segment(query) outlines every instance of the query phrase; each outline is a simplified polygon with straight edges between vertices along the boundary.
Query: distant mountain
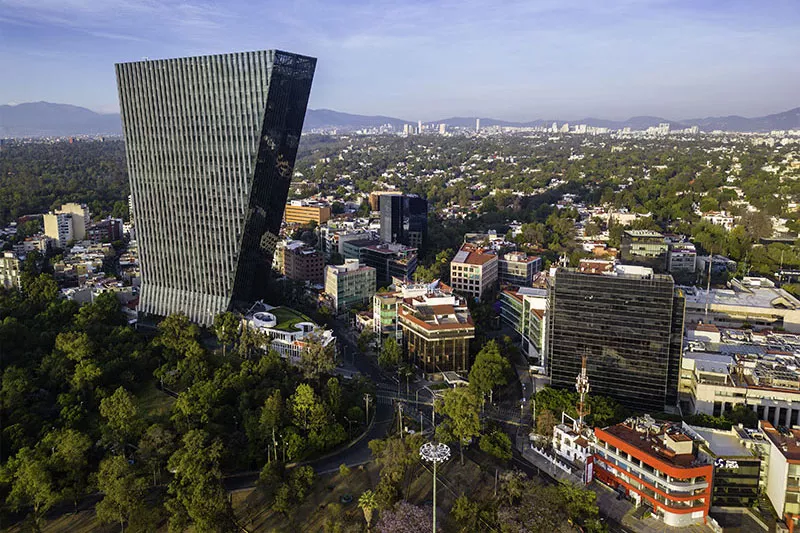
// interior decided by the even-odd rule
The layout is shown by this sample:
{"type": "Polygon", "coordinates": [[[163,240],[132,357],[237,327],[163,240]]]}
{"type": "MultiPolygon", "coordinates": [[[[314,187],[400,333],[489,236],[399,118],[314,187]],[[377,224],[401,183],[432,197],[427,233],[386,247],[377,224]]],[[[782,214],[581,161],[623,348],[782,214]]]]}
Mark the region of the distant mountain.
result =
{"type": "Polygon", "coordinates": [[[64,104],[57,104],[45,102],[36,102],[13,105],[0,105],[0,137],[34,137],[86,135],[121,134],[120,114],[101,114],[82,107],[64,104]]]}
{"type": "MultiPolygon", "coordinates": [[[[64,104],[36,102],[16,105],[0,105],[0,137],[28,137],[121,134],[120,114],[100,114],[85,108],[64,104]]],[[[780,113],[752,118],[736,116],[699,118],[675,121],[653,116],[637,116],[624,121],[617,121],[593,118],[569,121],[571,125],[579,124],[614,129],[629,127],[633,130],[641,130],[666,122],[675,130],[697,125],[704,131],[718,130],[746,132],[766,132],[776,130],[800,129],[800,107],[780,113]]],[[[335,128],[346,131],[378,127],[390,123],[396,130],[402,130],[404,124],[416,125],[417,121],[385,116],[370,116],[344,113],[326,109],[308,109],[305,117],[304,130],[335,128]]],[[[516,122],[480,117],[481,127],[504,126],[531,127],[549,125],[555,122],[560,125],[567,121],[556,119],[516,122]]],[[[453,117],[424,123],[430,127],[443,123],[450,127],[475,128],[476,117],[453,117]]]]}
{"type": "Polygon", "coordinates": [[[755,118],[747,118],[739,116],[713,117],[686,120],[681,122],[692,124],[697,124],[704,131],[722,130],[727,131],[744,131],[761,132],[779,130],[800,129],[800,107],[783,112],[755,118]]]}

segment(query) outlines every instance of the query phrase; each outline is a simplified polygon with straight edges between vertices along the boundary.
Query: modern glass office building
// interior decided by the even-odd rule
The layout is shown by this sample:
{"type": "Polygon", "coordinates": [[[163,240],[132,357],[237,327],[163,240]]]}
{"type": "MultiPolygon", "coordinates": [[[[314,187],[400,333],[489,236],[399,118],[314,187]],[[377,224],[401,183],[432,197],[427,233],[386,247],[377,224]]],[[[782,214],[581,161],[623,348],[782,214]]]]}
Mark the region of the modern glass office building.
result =
{"type": "Polygon", "coordinates": [[[427,236],[427,224],[428,204],[426,200],[416,195],[381,195],[379,199],[380,209],[380,236],[383,241],[389,243],[399,243],[418,248],[422,247],[427,236]]]}
{"type": "Polygon", "coordinates": [[[580,373],[583,355],[587,356],[588,371],[593,393],[612,397],[630,408],[641,411],[662,411],[666,405],[676,405],[683,332],[684,304],[682,295],[676,290],[671,276],[654,274],[651,269],[618,265],[613,273],[601,274],[584,273],[573,269],[559,268],[551,281],[548,309],[548,357],[552,386],[574,389],[576,376],[580,373]]]}
{"type": "Polygon", "coordinates": [[[182,312],[200,324],[209,325],[216,314],[240,303],[262,298],[285,206],[317,59],[274,50],[163,60],[148,60],[116,65],[121,112],[141,264],[140,312],[162,316],[182,312]]]}

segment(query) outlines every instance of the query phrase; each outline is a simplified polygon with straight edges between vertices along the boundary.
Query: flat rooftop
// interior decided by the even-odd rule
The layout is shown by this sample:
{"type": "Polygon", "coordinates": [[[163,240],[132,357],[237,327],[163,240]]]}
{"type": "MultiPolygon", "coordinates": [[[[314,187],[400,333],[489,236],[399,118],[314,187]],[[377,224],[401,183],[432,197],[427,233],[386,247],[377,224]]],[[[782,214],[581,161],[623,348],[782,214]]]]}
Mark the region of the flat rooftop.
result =
{"type": "Polygon", "coordinates": [[[800,430],[783,428],[775,428],[771,423],[764,421],[760,421],[759,425],[766,436],[778,449],[789,462],[800,464],[800,430]]]}
{"type": "Polygon", "coordinates": [[[738,435],[729,431],[716,430],[704,427],[690,426],[692,430],[700,436],[704,440],[709,451],[716,457],[724,457],[728,458],[745,457],[749,458],[754,456],[753,452],[744,445],[738,435]]]}
{"type": "Polygon", "coordinates": [[[657,433],[653,434],[653,427],[648,434],[642,427],[640,431],[624,423],[600,429],[621,440],[632,447],[648,455],[666,463],[683,468],[698,466],[697,458],[693,453],[677,454],[670,450],[662,439],[668,433],[673,440],[678,441],[692,440],[690,436],[685,435],[679,425],[671,423],[656,423],[657,433]]]}
{"type": "Polygon", "coordinates": [[[696,306],[705,306],[707,300],[710,305],[762,308],[767,309],[800,309],[800,301],[783,289],[771,287],[749,287],[748,290],[714,289],[708,291],[691,288],[685,288],[684,293],[687,303],[696,306]]]}

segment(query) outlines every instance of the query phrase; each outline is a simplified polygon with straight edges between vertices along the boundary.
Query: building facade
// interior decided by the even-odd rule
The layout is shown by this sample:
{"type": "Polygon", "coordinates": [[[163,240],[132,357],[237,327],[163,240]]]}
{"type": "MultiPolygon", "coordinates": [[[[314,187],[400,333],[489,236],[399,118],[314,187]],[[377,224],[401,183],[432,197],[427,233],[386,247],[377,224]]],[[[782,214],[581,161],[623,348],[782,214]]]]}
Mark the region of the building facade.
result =
{"type": "Polygon", "coordinates": [[[299,241],[293,241],[278,248],[276,255],[280,255],[280,272],[284,274],[287,278],[298,281],[305,281],[316,284],[324,283],[324,275],[325,261],[322,252],[314,248],[310,247],[299,241]]]}
{"type": "Polygon", "coordinates": [[[149,60],[115,65],[141,264],[140,312],[163,316],[182,312],[198,323],[209,326],[217,313],[262,297],[266,291],[268,273],[281,224],[316,63],[314,58],[274,50],[163,60],[149,60]]]}
{"type": "Polygon", "coordinates": [[[354,306],[368,304],[376,290],[376,276],[374,268],[360,265],[358,259],[347,259],[343,265],[329,265],[325,267],[325,292],[331,300],[334,308],[338,313],[354,306]]]}
{"type": "Polygon", "coordinates": [[[661,233],[647,230],[625,230],[621,237],[621,261],[627,264],[649,267],[653,269],[657,273],[661,273],[665,272],[667,267],[668,245],[661,233]]]}
{"type": "Polygon", "coordinates": [[[528,361],[531,370],[540,373],[545,373],[547,368],[546,359],[546,327],[547,289],[522,287],[518,289],[505,289],[500,292],[501,320],[516,331],[520,336],[520,348],[522,353],[528,361]]]}
{"type": "Polygon", "coordinates": [[[0,288],[11,289],[11,288],[20,287],[21,263],[14,252],[6,251],[0,257],[0,288]]]}
{"type": "Polygon", "coordinates": [[[574,388],[575,377],[580,373],[583,355],[587,355],[588,373],[592,378],[593,392],[611,397],[632,408],[656,412],[677,404],[683,333],[684,300],[670,276],[654,274],[650,268],[616,265],[612,273],[594,274],[560,267],[550,281],[550,293],[547,312],[548,319],[547,360],[553,387],[574,388]]]}
{"type": "Polygon", "coordinates": [[[536,274],[542,270],[542,261],[540,257],[536,256],[529,256],[522,252],[510,252],[505,254],[499,259],[498,268],[498,278],[501,285],[510,285],[520,287],[530,287],[536,274]]]}
{"type": "Polygon", "coordinates": [[[269,336],[269,344],[263,348],[275,350],[282,357],[294,364],[298,364],[302,354],[312,342],[319,343],[325,348],[336,353],[336,338],[331,330],[325,330],[306,316],[292,309],[285,307],[272,307],[262,303],[258,303],[252,307],[243,320],[245,326],[269,336]]]}
{"type": "Polygon", "coordinates": [[[387,243],[399,243],[421,249],[427,236],[427,224],[428,204],[426,200],[416,195],[404,195],[385,194],[379,196],[380,210],[380,239],[387,243]]]}
{"type": "Polygon", "coordinates": [[[470,369],[470,342],[475,336],[475,327],[465,300],[461,297],[445,290],[431,290],[422,295],[403,299],[399,306],[397,321],[402,331],[403,346],[407,357],[426,373],[431,374],[451,371],[466,372],[470,369]]]}
{"type": "Polygon", "coordinates": [[[696,261],[697,255],[695,246],[691,243],[678,243],[670,245],[668,259],[668,272],[672,274],[679,274],[683,273],[690,274],[694,273],[696,269],[696,261]]]}
{"type": "Polygon", "coordinates": [[[288,203],[285,208],[285,213],[284,217],[287,224],[298,224],[305,225],[313,222],[319,227],[331,218],[331,208],[326,204],[319,202],[315,202],[300,200],[295,200],[288,203]]]}
{"type": "Polygon", "coordinates": [[[496,286],[498,278],[498,259],[497,254],[474,245],[465,244],[456,254],[450,264],[451,284],[454,290],[471,298],[482,299],[496,286]]]}
{"type": "Polygon", "coordinates": [[[43,216],[44,228],[45,235],[57,242],[60,248],[65,248],[70,241],[78,241],[86,239],[87,235],[86,230],[91,221],[89,209],[84,205],[73,203],[62,204],[61,208],[54,211],[43,216]]]}
{"type": "Polygon", "coordinates": [[[649,507],[655,515],[668,525],[678,527],[705,522],[711,506],[712,493],[713,465],[699,463],[694,439],[675,424],[657,422],[646,416],[641,419],[630,419],[624,423],[604,428],[595,428],[594,452],[592,457],[594,477],[632,498],[637,504],[649,507]]]}

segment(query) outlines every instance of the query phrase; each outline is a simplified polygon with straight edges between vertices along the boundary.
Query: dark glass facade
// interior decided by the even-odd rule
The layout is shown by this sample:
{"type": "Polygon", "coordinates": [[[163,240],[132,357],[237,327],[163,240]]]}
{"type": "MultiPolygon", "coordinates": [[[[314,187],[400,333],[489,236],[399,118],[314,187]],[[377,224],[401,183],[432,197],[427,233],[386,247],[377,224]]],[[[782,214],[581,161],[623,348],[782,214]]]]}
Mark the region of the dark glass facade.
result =
{"type": "Polygon", "coordinates": [[[139,311],[160,315],[183,313],[200,324],[209,325],[216,314],[238,303],[263,298],[287,196],[316,64],[316,59],[273,50],[116,64],[122,121],[141,263],[142,282],[139,311]]]}
{"type": "Polygon", "coordinates": [[[636,265],[652,268],[659,273],[666,272],[667,268],[668,252],[669,247],[663,236],[659,233],[646,230],[625,230],[621,236],[620,257],[625,264],[636,265]]]}
{"type": "Polygon", "coordinates": [[[719,458],[715,463],[712,505],[717,506],[744,507],[750,507],[758,501],[759,489],[759,479],[761,464],[760,460],[755,458],[751,459],[736,458],[730,459],[719,458]]]}
{"type": "Polygon", "coordinates": [[[576,376],[580,373],[583,355],[587,355],[588,372],[593,394],[609,396],[637,411],[661,411],[665,405],[676,404],[681,354],[683,327],[683,298],[675,291],[673,279],[667,275],[650,275],[646,276],[626,274],[610,275],[580,273],[571,269],[560,268],[550,283],[548,333],[548,357],[552,386],[574,389],[576,376]]]}
{"type": "Polygon", "coordinates": [[[427,237],[427,226],[428,204],[426,200],[415,195],[381,195],[380,200],[380,236],[383,241],[389,243],[395,242],[418,248],[422,247],[427,237]]]}

